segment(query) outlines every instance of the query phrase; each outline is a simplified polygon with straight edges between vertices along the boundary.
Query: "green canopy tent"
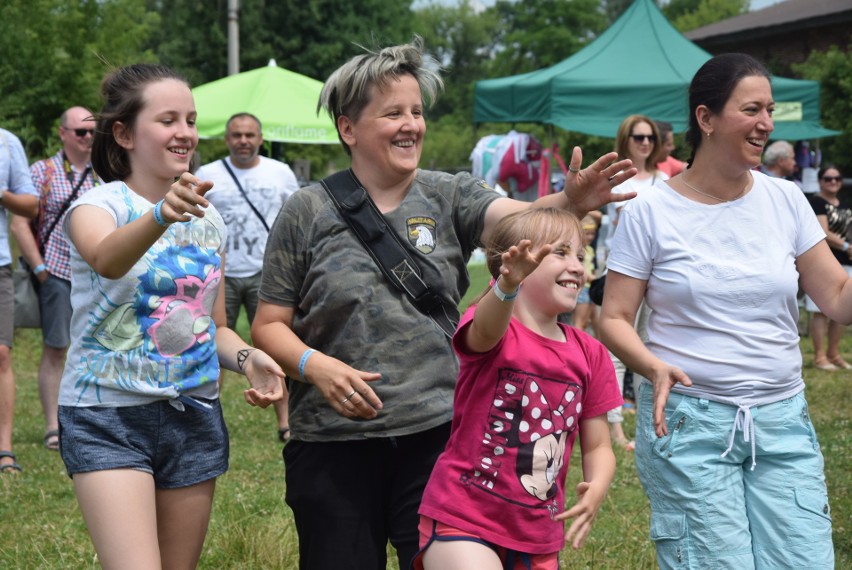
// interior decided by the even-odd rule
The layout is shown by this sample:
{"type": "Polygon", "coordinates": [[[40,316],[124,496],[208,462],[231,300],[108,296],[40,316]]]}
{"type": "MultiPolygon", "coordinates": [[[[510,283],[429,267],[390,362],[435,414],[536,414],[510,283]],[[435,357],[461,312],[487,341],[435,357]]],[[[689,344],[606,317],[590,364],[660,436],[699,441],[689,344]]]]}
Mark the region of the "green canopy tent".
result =
{"type": "Polygon", "coordinates": [[[278,67],[272,59],[268,66],[230,76],[196,87],[193,91],[198,116],[197,125],[200,138],[218,138],[224,136],[227,121],[234,113],[249,112],[258,117],[262,123],[263,135],[265,141],[308,144],[338,144],[337,130],[326,113],[317,114],[316,108],[323,83],[309,77],[278,67]]]}
{"type": "MultiPolygon", "coordinates": [[[[628,10],[602,34],[585,48],[554,66],[525,74],[476,82],[474,96],[474,123],[498,122],[551,124],[566,130],[614,138],[619,125],[626,116],[636,113],[671,122],[678,133],[686,129],[688,110],[688,86],[695,72],[711,55],[692,43],[673,27],[651,0],[635,0],[628,10]]],[[[772,77],[773,93],[777,106],[774,137],[792,140],[809,139],[839,134],[819,125],[819,82],[772,77]]]]}

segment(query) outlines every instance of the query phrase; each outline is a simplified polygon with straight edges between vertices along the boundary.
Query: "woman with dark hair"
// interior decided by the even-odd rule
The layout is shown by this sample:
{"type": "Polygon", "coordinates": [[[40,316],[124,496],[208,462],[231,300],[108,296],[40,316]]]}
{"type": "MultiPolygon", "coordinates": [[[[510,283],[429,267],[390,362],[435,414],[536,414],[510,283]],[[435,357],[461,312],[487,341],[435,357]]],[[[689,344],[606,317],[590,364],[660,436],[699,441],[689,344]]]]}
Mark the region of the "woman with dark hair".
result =
{"type": "Polygon", "coordinates": [[[744,53],[715,56],[698,69],[689,89],[689,142],[693,150],[687,170],[626,205],[612,246],[601,323],[603,341],[628,367],[642,375],[637,404],[636,456],[638,472],[651,503],[651,534],[661,568],[833,568],[832,528],[821,454],[805,399],[798,331],[798,283],[830,318],[846,323],[852,321],[852,282],[830,251],[825,236],[801,190],[793,183],[754,171],[773,129],[773,101],[769,75],[763,65],[744,53]],[[643,299],[651,310],[644,344],[632,327],[643,299]]]}
{"type": "Polygon", "coordinates": [[[71,343],[61,384],[59,402],[60,450],[102,568],[194,568],[198,563],[209,521],[216,478],[228,469],[228,436],[218,397],[219,366],[246,374],[252,387],[243,393],[248,404],[265,407],[282,397],[283,370],[267,355],[250,347],[226,326],[224,295],[218,293],[224,270],[225,222],[203,197],[213,184],[201,181],[187,171],[198,140],[194,102],[188,83],[173,71],[159,65],[139,64],[116,70],[103,81],[104,107],[98,118],[91,161],[104,184],[88,192],[72,205],[63,225],[71,243],[72,300],[71,343]]]}
{"type": "MultiPolygon", "coordinates": [[[[851,277],[852,275],[852,253],[848,239],[848,234],[852,220],[852,210],[848,201],[839,194],[843,184],[841,172],[836,166],[830,165],[821,168],[818,173],[819,192],[810,198],[811,204],[826,235],[826,241],[835,257],[851,277]]],[[[814,367],[824,370],[852,369],[852,365],[843,358],[839,351],[839,345],[845,329],[843,324],[830,319],[820,310],[809,296],[805,296],[805,309],[811,313],[810,332],[814,349],[814,367]],[[826,329],[829,345],[825,348],[826,329]]]]}

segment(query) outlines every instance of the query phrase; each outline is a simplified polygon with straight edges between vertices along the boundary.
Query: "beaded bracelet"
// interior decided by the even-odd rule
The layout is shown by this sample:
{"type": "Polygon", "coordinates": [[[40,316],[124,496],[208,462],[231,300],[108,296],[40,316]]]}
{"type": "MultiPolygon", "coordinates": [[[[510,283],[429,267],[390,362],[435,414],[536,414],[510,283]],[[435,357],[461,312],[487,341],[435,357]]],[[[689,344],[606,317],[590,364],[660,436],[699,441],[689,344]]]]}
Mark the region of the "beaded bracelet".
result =
{"type": "Polygon", "coordinates": [[[310,348],[305,350],[301,357],[299,362],[298,367],[299,376],[302,382],[307,382],[307,381],[304,375],[304,371],[306,363],[311,355],[317,350],[310,348]]]}
{"type": "Polygon", "coordinates": [[[163,218],[161,210],[164,202],[164,198],[156,204],[153,210],[153,216],[156,223],[162,227],[166,227],[170,226],[172,222],[168,222],[163,218]]]}

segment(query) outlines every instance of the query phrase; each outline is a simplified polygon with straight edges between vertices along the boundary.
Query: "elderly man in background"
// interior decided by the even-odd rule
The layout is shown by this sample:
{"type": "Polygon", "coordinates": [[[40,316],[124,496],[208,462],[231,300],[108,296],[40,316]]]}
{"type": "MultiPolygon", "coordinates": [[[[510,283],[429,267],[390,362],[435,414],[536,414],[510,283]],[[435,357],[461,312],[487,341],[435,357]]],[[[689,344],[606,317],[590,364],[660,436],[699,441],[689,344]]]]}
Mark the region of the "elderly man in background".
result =
{"type": "MultiPolygon", "coordinates": [[[[200,179],[214,181],[214,186],[205,196],[222,215],[228,229],[227,246],[227,262],[224,285],[228,326],[235,330],[241,307],[245,306],[250,326],[253,320],[257,306],[262,264],[269,229],[285,200],[300,187],[295,176],[288,164],[258,155],[263,141],[260,119],[249,113],[237,113],[229,119],[226,126],[225,140],[230,156],[201,166],[196,173],[200,179]]],[[[278,438],[285,442],[289,435],[287,397],[285,388],[285,398],[274,403],[278,424],[278,438]]]]}
{"type": "Polygon", "coordinates": [[[769,145],[764,152],[763,159],[760,171],[770,176],[778,178],[792,179],[794,173],[796,168],[795,153],[793,145],[786,141],[780,140],[769,145]]]}
{"type": "Polygon", "coordinates": [[[27,157],[19,139],[5,129],[0,129],[0,192],[0,316],[0,389],[0,473],[20,472],[21,468],[13,452],[12,441],[14,410],[15,384],[11,361],[11,349],[13,345],[14,327],[14,290],[12,276],[12,258],[9,244],[7,223],[8,211],[19,217],[31,218],[38,214],[38,194],[33,186],[28,167],[27,157]]]}
{"type": "Polygon", "coordinates": [[[43,348],[38,374],[39,393],[45,420],[45,432],[43,443],[48,450],[58,451],[60,445],[57,414],[59,387],[68,347],[70,343],[71,295],[70,247],[62,230],[62,221],[71,203],[99,183],[90,161],[95,122],[91,111],[78,105],[68,109],[61,115],[58,134],[63,146],[55,155],[34,163],[30,169],[33,183],[40,195],[40,208],[38,218],[32,223],[19,217],[12,221],[11,230],[20,247],[23,256],[39,283],[38,292],[42,323],[43,348]]]}

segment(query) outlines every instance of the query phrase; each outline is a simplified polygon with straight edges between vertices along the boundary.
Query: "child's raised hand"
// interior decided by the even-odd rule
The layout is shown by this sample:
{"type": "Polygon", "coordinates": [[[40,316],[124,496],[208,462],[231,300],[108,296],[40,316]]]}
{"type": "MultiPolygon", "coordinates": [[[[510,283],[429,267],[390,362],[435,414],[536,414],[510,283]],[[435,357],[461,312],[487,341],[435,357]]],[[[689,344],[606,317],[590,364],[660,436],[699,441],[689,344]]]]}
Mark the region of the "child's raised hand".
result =
{"type": "Polygon", "coordinates": [[[500,277],[502,282],[510,289],[514,289],[529,275],[538,267],[541,262],[552,250],[552,245],[546,244],[535,250],[532,249],[532,242],[528,240],[521,240],[518,245],[510,247],[508,251],[504,252],[501,257],[500,277]]]}
{"type": "Polygon", "coordinates": [[[161,212],[163,219],[169,223],[190,221],[192,215],[199,218],[204,216],[204,208],[209,207],[209,202],[203,197],[213,186],[212,181],[203,181],[188,172],[184,172],[177,181],[173,183],[165,197],[161,212]]]}

